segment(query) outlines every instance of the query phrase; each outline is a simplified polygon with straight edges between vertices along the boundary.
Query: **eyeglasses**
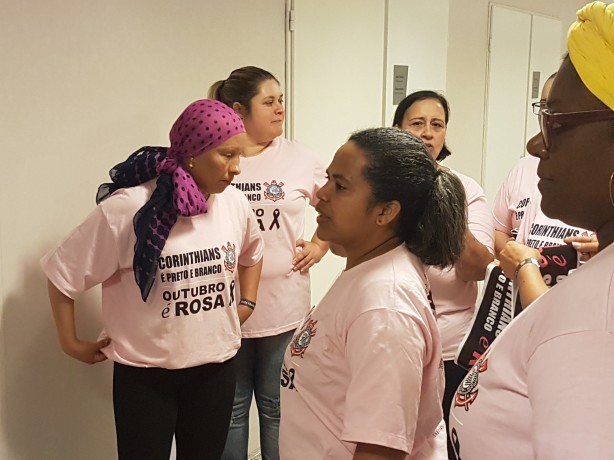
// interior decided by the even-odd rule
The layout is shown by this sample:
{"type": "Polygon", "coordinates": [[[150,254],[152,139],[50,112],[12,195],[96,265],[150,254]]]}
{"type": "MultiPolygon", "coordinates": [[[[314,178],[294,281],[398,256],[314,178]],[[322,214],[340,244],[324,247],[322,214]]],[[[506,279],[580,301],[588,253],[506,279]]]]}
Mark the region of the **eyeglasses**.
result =
{"type": "Polygon", "coordinates": [[[540,127],[544,143],[544,147],[548,150],[551,146],[555,131],[565,127],[573,127],[585,124],[609,120],[614,119],[614,111],[610,109],[573,112],[552,114],[547,107],[542,107],[538,114],[540,127]]]}
{"type": "Polygon", "coordinates": [[[546,107],[546,101],[544,100],[540,100],[540,101],[532,103],[533,112],[535,115],[539,115],[540,111],[544,108],[546,107]]]}

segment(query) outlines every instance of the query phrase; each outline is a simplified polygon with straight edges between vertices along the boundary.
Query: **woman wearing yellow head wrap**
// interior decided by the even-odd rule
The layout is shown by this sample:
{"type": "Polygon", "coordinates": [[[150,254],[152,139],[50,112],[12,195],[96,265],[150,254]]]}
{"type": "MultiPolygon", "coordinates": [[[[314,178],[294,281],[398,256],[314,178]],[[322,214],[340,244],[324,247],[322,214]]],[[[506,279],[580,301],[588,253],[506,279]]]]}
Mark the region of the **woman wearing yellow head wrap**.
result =
{"type": "Polygon", "coordinates": [[[528,142],[529,153],[540,158],[538,170],[542,210],[548,217],[560,219],[568,224],[596,231],[601,251],[566,279],[537,300],[506,328],[480,359],[457,390],[450,415],[450,437],[460,460],[484,459],[510,460],[535,459],[614,459],[614,260],[614,98],[614,6],[595,1],[578,12],[578,21],[569,29],[569,57],[563,63],[555,79],[545,108],[540,115],[541,133],[528,142]]]}
{"type": "Polygon", "coordinates": [[[584,85],[599,99],[609,107],[614,109],[614,4],[607,5],[602,2],[594,2],[587,5],[578,12],[578,20],[570,27],[568,39],[569,56],[584,85]]]}

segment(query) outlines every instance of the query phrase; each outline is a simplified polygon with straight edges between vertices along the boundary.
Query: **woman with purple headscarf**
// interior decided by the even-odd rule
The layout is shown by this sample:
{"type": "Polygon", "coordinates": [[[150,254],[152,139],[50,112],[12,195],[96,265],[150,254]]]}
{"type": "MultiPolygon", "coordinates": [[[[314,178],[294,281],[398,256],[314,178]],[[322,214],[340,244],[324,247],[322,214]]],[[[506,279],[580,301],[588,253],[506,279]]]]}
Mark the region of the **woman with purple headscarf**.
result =
{"type": "Polygon", "coordinates": [[[170,148],[143,147],[110,171],[112,182],[99,186],[96,209],[60,245],[42,258],[42,267],[49,280],[49,295],[62,351],[78,360],[92,364],[108,359],[114,361],[113,394],[119,459],[168,459],[175,435],[178,459],[197,458],[218,458],[223,450],[230,418],[236,378],[233,361],[241,340],[240,324],[248,318],[255,307],[262,262],[263,242],[257,222],[244,195],[229,184],[240,171],[239,159],[244,147],[245,127],[233,110],[218,101],[201,100],[188,105],[170,131],[170,148]],[[75,331],[74,300],[82,292],[98,284],[102,284],[102,312],[104,329],[97,343],[81,340],[75,331]],[[240,279],[240,296],[235,286],[235,279],[240,279]]]}

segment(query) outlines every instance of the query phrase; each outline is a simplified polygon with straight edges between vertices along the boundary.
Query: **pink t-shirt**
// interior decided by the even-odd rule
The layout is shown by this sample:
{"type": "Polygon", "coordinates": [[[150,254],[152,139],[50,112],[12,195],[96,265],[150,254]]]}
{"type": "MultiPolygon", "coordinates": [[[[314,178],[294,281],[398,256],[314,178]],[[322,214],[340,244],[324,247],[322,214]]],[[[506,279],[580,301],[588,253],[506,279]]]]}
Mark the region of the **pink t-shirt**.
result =
{"type": "MultiPolygon", "coordinates": [[[[441,333],[444,361],[453,360],[458,347],[466,332],[473,315],[478,292],[477,282],[465,282],[458,277],[454,268],[442,270],[434,267],[429,267],[426,272],[429,279],[436,310],[437,322],[441,333]]],[[[494,231],[492,214],[489,207],[483,190],[477,182],[471,178],[454,171],[464,185],[468,206],[468,212],[469,228],[478,241],[494,252],[494,231]]]]}
{"type": "Polygon", "coordinates": [[[444,382],[439,333],[428,299],[424,269],[419,260],[402,245],[385,254],[342,272],[323,299],[307,316],[297,330],[285,354],[281,378],[280,456],[284,459],[300,460],[327,459],[352,459],[357,443],[366,443],[388,447],[408,453],[407,459],[446,459],[445,430],[442,420],[441,400],[444,382]]]}
{"type": "Polygon", "coordinates": [[[520,224],[526,212],[526,210],[536,189],[539,178],[537,175],[537,169],[540,159],[529,155],[521,158],[511,171],[497,193],[493,206],[493,213],[495,229],[515,238],[519,230],[520,224]]]}
{"type": "Polygon", "coordinates": [[[502,332],[467,376],[457,391],[450,415],[451,438],[459,451],[461,460],[484,459],[511,460],[525,459],[558,460],[612,459],[614,455],[614,328],[614,245],[611,245],[577,270],[564,282],[556,285],[531,305],[502,332]]]}
{"type": "Polygon", "coordinates": [[[316,192],[326,181],[325,166],[318,156],[299,143],[279,137],[259,155],[241,159],[241,174],[235,178],[233,185],[244,193],[250,202],[265,241],[265,259],[258,292],[258,307],[242,327],[243,337],[251,338],[275,335],[294,329],[304,317],[310,306],[310,274],[292,271],[292,262],[296,249],[296,241],[304,236],[305,209],[307,200],[313,205],[317,204],[316,192]]]}
{"type": "Polygon", "coordinates": [[[592,236],[594,232],[571,226],[559,220],[550,218],[545,215],[541,209],[541,195],[538,189],[534,188],[533,194],[530,198],[530,204],[526,210],[526,217],[521,223],[516,241],[527,246],[534,248],[539,248],[551,246],[557,246],[565,244],[564,238],[572,236],[592,236]]]}
{"type": "Polygon", "coordinates": [[[110,360],[136,367],[187,368],[211,362],[222,362],[232,357],[240,346],[240,327],[236,309],[237,300],[234,289],[237,264],[252,266],[262,258],[263,242],[256,220],[243,194],[231,187],[219,194],[210,195],[208,213],[192,217],[179,217],[169,236],[158,262],[157,277],[146,303],[142,301],[132,268],[136,238],[133,227],[133,216],[149,199],[156,183],[151,181],[143,185],[119,190],[97,207],[61,244],[41,259],[42,268],[49,279],[62,292],[73,300],[79,293],[102,283],[102,315],[104,327],[101,337],[108,336],[113,340],[103,351],[110,360]]]}

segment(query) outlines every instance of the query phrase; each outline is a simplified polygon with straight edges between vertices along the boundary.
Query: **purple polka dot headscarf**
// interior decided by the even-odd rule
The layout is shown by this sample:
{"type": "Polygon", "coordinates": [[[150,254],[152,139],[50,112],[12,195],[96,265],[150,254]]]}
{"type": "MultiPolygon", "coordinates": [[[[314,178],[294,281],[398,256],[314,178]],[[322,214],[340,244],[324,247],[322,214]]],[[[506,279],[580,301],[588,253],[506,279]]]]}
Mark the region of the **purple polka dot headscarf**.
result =
{"type": "Polygon", "coordinates": [[[194,216],[207,212],[207,202],[188,170],[183,167],[183,161],[200,155],[218,147],[234,136],[245,132],[244,126],[238,115],[229,107],[219,101],[206,99],[193,102],[183,112],[174,124],[170,132],[170,147],[143,147],[134,153],[125,161],[115,166],[110,172],[112,183],[102,184],[98,189],[97,204],[120,188],[135,186],[153,179],[157,177],[156,188],[148,202],[134,216],[134,227],[137,239],[135,246],[133,265],[136,281],[141,291],[142,299],[146,300],[155,280],[159,258],[172,227],[176,223],[178,216],[194,216]]]}

